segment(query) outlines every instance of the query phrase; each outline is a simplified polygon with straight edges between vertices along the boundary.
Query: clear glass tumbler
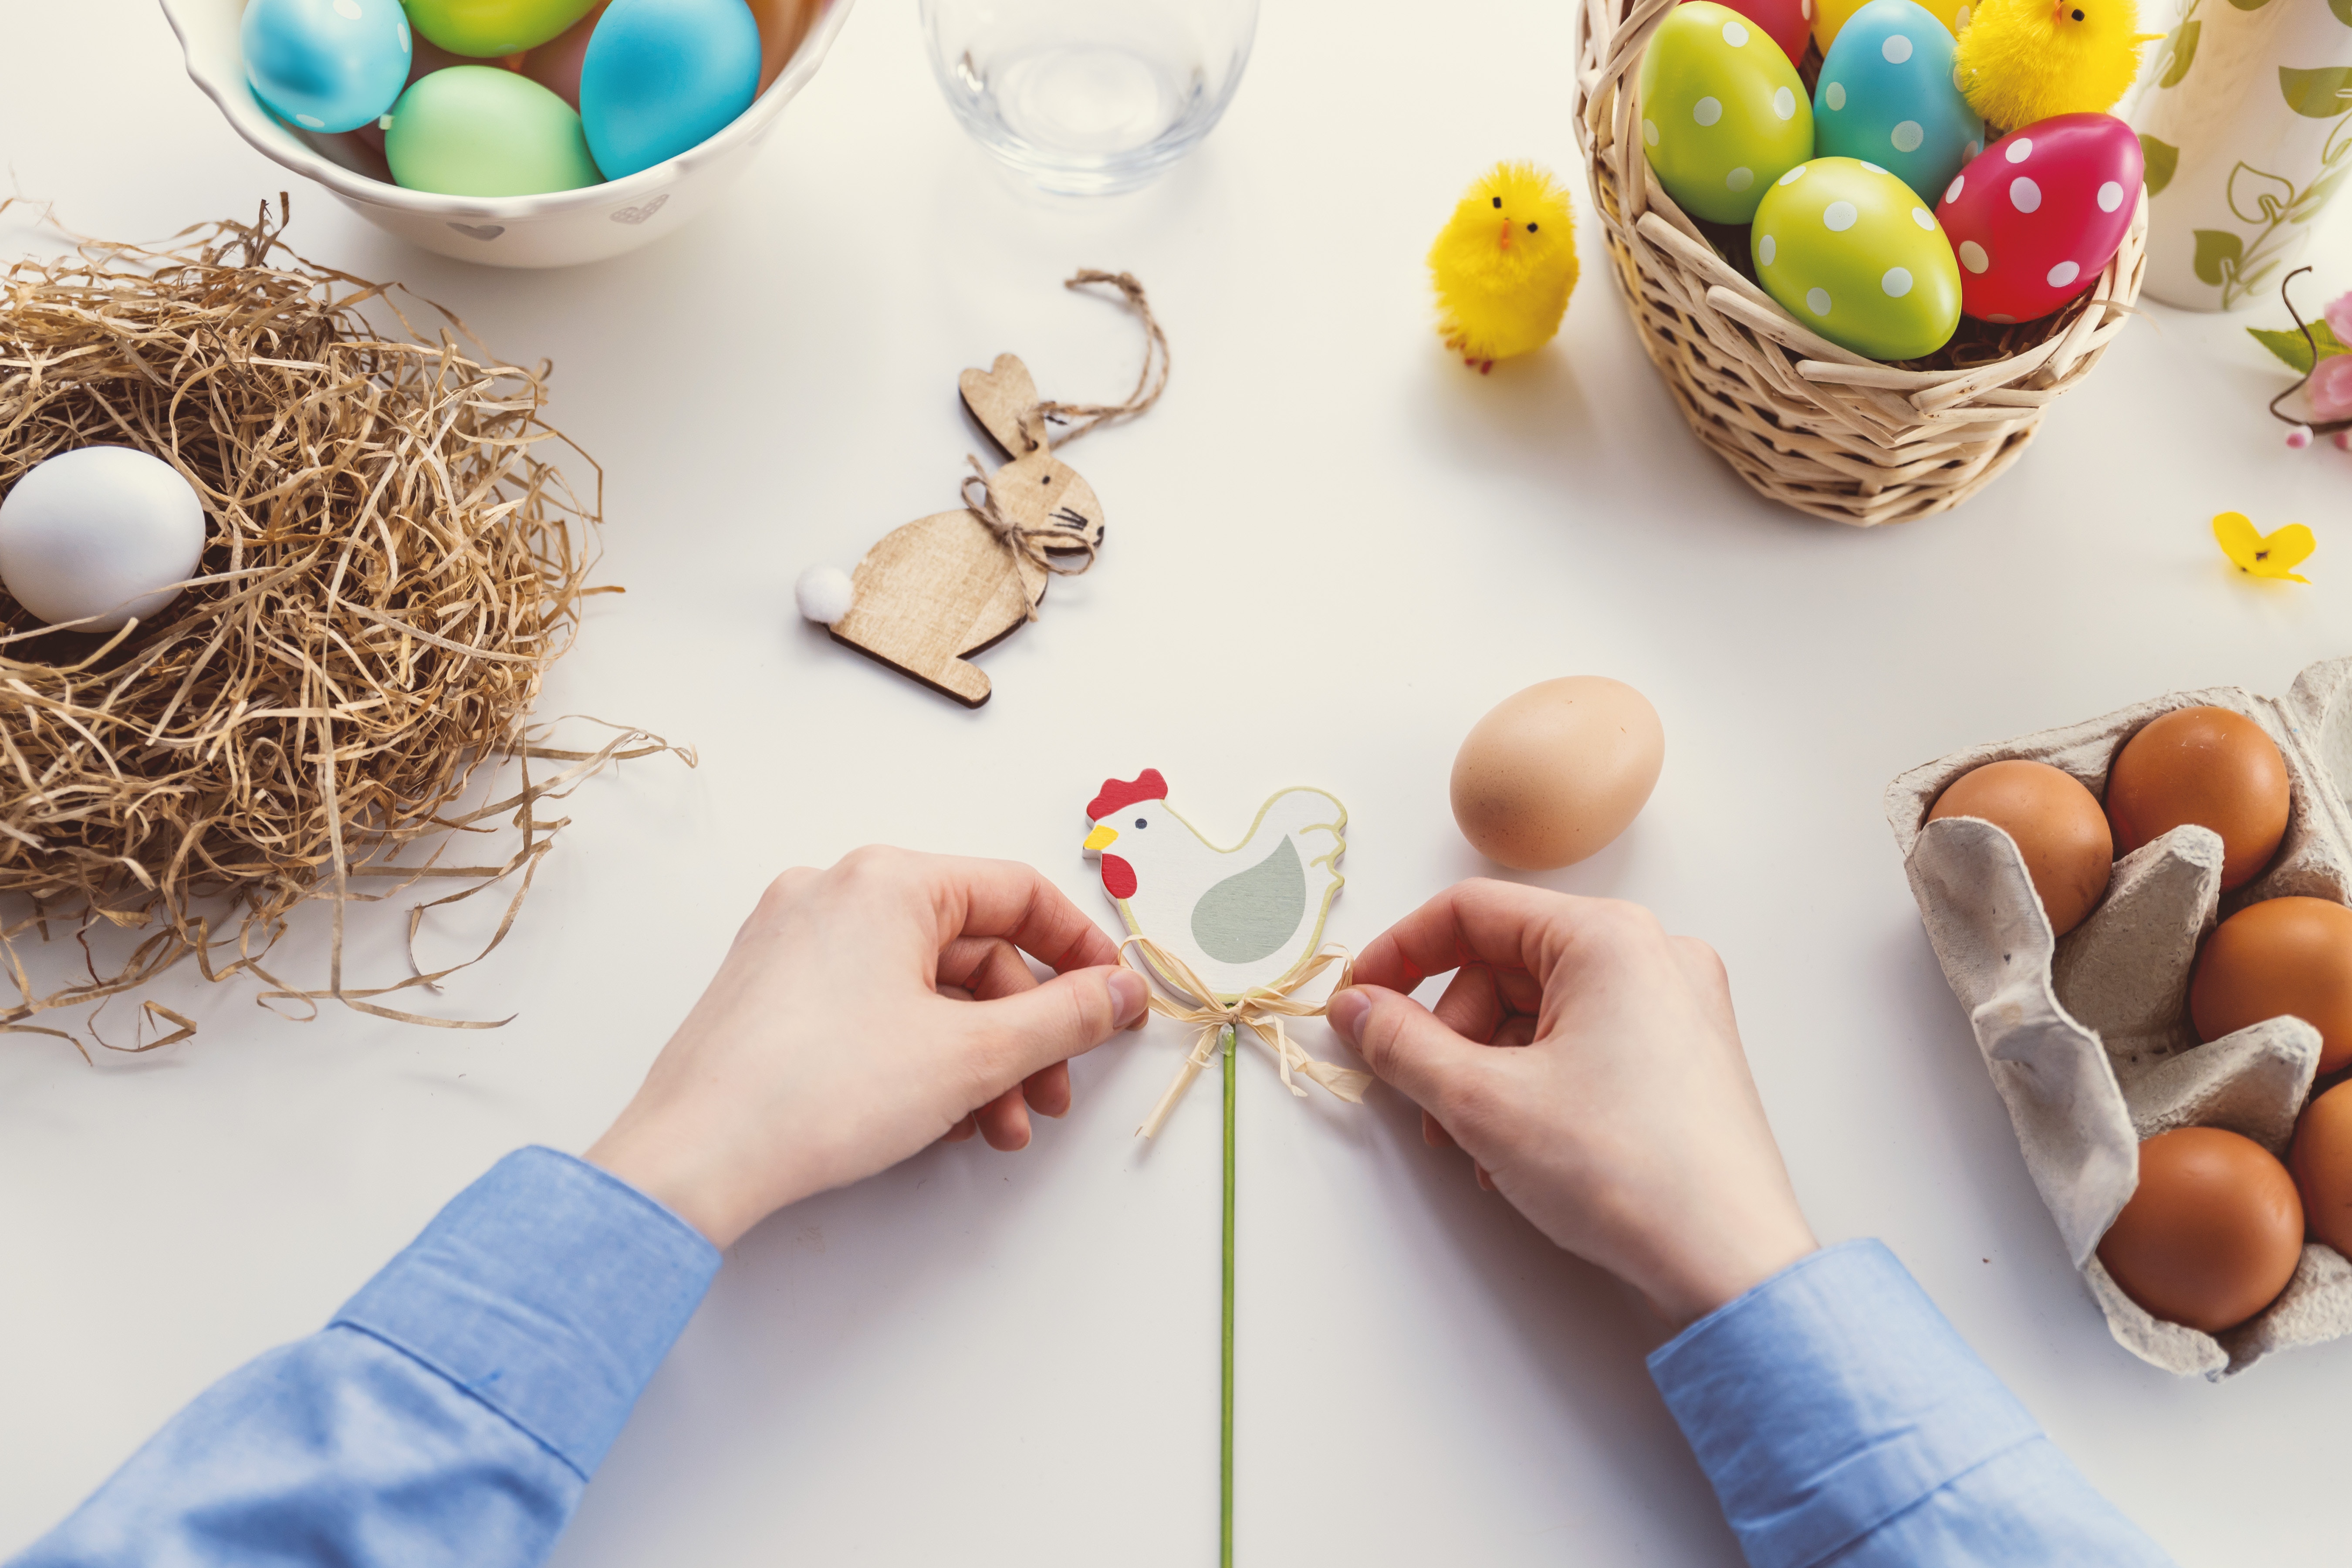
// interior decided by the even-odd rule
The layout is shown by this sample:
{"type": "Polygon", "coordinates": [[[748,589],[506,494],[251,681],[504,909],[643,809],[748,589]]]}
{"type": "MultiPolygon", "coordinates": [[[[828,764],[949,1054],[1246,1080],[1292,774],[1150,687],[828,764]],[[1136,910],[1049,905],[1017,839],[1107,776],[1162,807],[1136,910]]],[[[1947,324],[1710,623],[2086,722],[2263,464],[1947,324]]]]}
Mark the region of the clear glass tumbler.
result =
{"type": "Polygon", "coordinates": [[[921,14],[934,69],[952,110],[973,137],[1001,160],[1046,191],[1074,195],[1102,195],[1137,189],[1166,171],[1214,127],[1239,83],[1254,40],[1258,0],[921,0],[921,14]]]}

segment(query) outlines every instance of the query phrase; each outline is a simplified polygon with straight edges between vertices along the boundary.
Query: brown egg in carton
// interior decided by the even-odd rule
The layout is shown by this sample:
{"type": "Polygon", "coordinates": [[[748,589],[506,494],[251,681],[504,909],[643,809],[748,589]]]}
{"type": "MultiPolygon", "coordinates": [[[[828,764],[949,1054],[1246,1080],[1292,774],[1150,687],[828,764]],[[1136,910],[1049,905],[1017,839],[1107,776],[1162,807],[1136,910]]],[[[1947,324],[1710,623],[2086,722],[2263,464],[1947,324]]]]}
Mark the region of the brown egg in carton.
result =
{"type": "Polygon", "coordinates": [[[2242,1133],[2284,1160],[2321,1052],[2320,1032],[2297,1017],[2279,1017],[2201,1044],[2190,1020],[2187,996],[2199,944],[2221,919],[2254,901],[2299,894],[2352,905],[2352,658],[2307,667],[2284,700],[2261,699],[2235,687],[2177,692],[2087,721],[1958,752],[1896,777],[1885,803],[1929,939],[2009,1111],[2030,1173],[2118,1343],[2154,1365],[2221,1382],[2275,1352],[2352,1334],[2352,1264],[2330,1247],[2309,1241],[2284,1291],[2252,1319],[2216,1336],[2155,1318],[2121,1292],[2095,1251],[2137,1184],[2137,1142],[2177,1127],[2203,1124],[2242,1133]],[[2224,708],[2251,718],[2277,743],[2289,773],[2290,815],[2285,835],[2271,864],[2247,886],[2221,895],[2222,841],[2207,827],[2180,826],[2118,860],[2102,901],[2077,928],[2055,939],[2015,843],[1999,826],[1970,817],[1926,818],[1944,789],[1977,766],[2010,758],[2045,763],[2071,774],[2104,803],[2109,765],[2126,740],[2161,713],[2193,705],[2224,708]]]}

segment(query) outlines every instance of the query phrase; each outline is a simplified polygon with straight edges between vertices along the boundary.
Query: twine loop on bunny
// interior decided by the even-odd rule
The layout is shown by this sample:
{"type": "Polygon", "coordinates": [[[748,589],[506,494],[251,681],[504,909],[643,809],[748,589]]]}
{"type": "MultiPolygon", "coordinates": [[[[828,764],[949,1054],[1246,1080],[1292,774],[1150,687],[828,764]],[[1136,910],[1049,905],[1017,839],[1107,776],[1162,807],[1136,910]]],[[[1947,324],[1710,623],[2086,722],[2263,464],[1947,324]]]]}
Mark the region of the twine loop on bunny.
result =
{"type": "Polygon", "coordinates": [[[1126,963],[1128,948],[1135,947],[1143,960],[1139,968],[1150,988],[1147,1004],[1153,1012],[1198,1028],[1195,1044],[1157,1104],[1138,1130],[1138,1137],[1153,1138],[1193,1081],[1215,1056],[1224,1030],[1247,1030],[1276,1058],[1285,1087],[1297,1098],[1307,1098],[1293,1074],[1302,1074],[1348,1103],[1360,1103],[1374,1075],[1316,1060],[1286,1035],[1284,1019],[1323,1016],[1328,1002],[1304,1002],[1294,994],[1336,963],[1340,966],[1334,991],[1352,983],[1353,957],[1341,944],[1328,943],[1276,981],[1223,1000],[1182,961],[1149,938],[1134,934],[1119,943],[1120,963],[1126,963]]]}
{"type": "Polygon", "coordinates": [[[1144,286],[1130,273],[1082,268],[1065,281],[1064,288],[1074,290],[1101,283],[1116,288],[1139,318],[1146,334],[1146,354],[1135,389],[1118,404],[1067,404],[1047,400],[1035,405],[1030,414],[1040,419],[1057,419],[1070,427],[1049,446],[1062,446],[1103,425],[1118,423],[1140,416],[1155,404],[1165,388],[1171,361],[1167,338],[1150,308],[1144,286]]]}
{"type": "MultiPolygon", "coordinates": [[[[973,473],[961,480],[961,494],[965,509],[1011,552],[1047,574],[1079,575],[1095,564],[1098,545],[1083,536],[1057,527],[1031,528],[1004,516],[997,502],[988,474],[976,457],[967,454],[973,473]],[[977,500],[972,494],[973,485],[980,487],[977,500]],[[1082,557],[1075,562],[1056,557],[1082,557]]],[[[1025,619],[1034,622],[1040,618],[1034,603],[1025,606],[1025,619]]]]}

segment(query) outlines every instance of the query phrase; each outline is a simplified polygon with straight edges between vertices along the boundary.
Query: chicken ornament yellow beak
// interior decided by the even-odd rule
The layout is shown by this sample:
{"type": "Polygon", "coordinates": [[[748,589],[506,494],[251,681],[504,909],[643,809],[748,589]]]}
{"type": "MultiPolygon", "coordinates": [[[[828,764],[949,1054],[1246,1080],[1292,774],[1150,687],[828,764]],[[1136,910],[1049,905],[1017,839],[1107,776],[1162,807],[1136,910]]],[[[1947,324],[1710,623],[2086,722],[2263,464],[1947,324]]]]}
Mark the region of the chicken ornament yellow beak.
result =
{"type": "Polygon", "coordinates": [[[1106,825],[1097,824],[1084,842],[1084,850],[1090,854],[1098,854],[1117,841],[1119,836],[1117,830],[1106,825]]]}

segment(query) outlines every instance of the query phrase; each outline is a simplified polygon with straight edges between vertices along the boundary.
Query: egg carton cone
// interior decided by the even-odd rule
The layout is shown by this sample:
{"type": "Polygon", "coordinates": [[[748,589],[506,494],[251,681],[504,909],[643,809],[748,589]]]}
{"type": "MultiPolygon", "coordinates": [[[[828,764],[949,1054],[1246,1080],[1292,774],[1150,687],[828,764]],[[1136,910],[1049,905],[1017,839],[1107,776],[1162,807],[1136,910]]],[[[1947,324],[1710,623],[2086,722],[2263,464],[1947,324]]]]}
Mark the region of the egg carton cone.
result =
{"type": "Polygon", "coordinates": [[[2352,658],[2309,666],[2283,700],[2262,699],[2235,687],[2177,692],[2080,723],[1955,752],[1895,778],[1885,803],[1929,939],[2009,1112],[2029,1172],[2116,1342],[2154,1366],[2221,1382],[2276,1352],[2352,1334],[2352,1265],[2329,1247],[2309,1242],[2285,1290],[2254,1319],[2215,1336],[2154,1318],[2121,1292],[2095,1256],[2099,1241],[2137,1187],[2138,1142],[2179,1126],[2206,1125],[2240,1132],[2284,1159],[2320,1054],[2319,1032],[2303,1020],[2282,1016],[2201,1044],[2189,1017],[2188,992],[2199,943],[2219,921],[2252,901],[2298,894],[2352,905],[2352,658]],[[2290,777],[2290,822],[2277,856],[2252,884],[2223,896],[2220,837],[2203,826],[2181,826],[2118,860],[2102,903],[2073,932],[2055,938],[2014,842],[2002,829],[1973,817],[1926,820],[1941,792],[1972,768],[2008,758],[2042,762],[2070,773],[2104,802],[2109,765],[2122,744],[2156,716],[2191,705],[2222,707],[2252,718],[2281,748],[2290,777]]]}

